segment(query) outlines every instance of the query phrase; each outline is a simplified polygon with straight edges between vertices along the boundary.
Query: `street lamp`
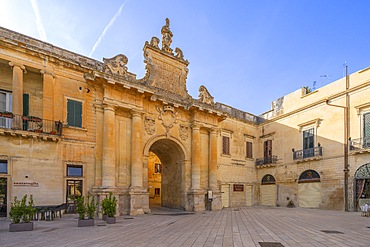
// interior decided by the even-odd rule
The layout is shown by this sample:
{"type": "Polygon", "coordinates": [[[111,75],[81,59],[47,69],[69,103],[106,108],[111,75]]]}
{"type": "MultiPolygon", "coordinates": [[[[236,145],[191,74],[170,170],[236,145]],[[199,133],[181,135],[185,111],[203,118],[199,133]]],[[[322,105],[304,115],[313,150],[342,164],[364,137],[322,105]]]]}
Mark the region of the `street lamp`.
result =
{"type": "Polygon", "coordinates": [[[332,106],[342,108],[344,109],[344,171],[344,201],[345,211],[349,211],[348,208],[348,178],[349,168],[348,159],[349,129],[349,99],[348,91],[349,87],[349,85],[348,66],[346,66],[346,85],[345,100],[346,98],[345,106],[335,105],[329,103],[329,100],[326,100],[326,104],[332,106]]]}

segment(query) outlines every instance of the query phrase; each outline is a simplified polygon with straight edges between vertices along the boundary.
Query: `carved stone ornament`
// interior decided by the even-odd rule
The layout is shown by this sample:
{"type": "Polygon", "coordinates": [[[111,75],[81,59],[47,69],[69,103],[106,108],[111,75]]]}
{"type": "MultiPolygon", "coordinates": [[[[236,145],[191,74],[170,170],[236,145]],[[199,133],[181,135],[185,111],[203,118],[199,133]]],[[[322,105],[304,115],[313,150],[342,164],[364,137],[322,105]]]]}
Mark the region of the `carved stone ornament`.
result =
{"type": "Polygon", "coordinates": [[[120,55],[117,55],[112,58],[103,58],[104,66],[105,64],[104,72],[106,73],[110,73],[110,74],[122,76],[126,74],[127,70],[127,67],[125,66],[128,62],[128,58],[124,55],[122,54],[118,54],[120,55]]]}
{"type": "Polygon", "coordinates": [[[184,60],[184,56],[182,50],[181,49],[177,47],[176,49],[175,47],[175,51],[176,55],[175,56],[180,59],[183,60],[184,60]]]}
{"type": "Polygon", "coordinates": [[[146,117],[144,121],[144,127],[146,131],[149,135],[153,135],[154,134],[156,129],[155,126],[155,119],[147,117],[146,117]]]}
{"type": "Polygon", "coordinates": [[[158,106],[156,108],[159,113],[159,115],[158,119],[162,121],[162,125],[165,127],[167,135],[168,135],[170,130],[177,122],[177,118],[178,112],[175,111],[173,106],[172,106],[167,105],[162,108],[158,106]]]}
{"type": "Polygon", "coordinates": [[[150,40],[150,45],[154,47],[159,49],[159,42],[160,42],[159,38],[156,37],[152,37],[151,42],[150,40]]]}
{"type": "Polygon", "coordinates": [[[188,137],[189,133],[189,127],[184,125],[180,125],[179,133],[180,137],[183,141],[186,141],[188,137]]]}
{"type": "Polygon", "coordinates": [[[200,85],[199,92],[199,96],[198,96],[200,101],[203,103],[209,104],[213,105],[214,103],[214,97],[211,96],[206,87],[202,85],[201,87],[200,85]]]}
{"type": "Polygon", "coordinates": [[[170,48],[171,42],[172,44],[172,39],[173,35],[171,31],[169,26],[170,24],[170,22],[168,18],[166,18],[166,25],[162,27],[161,31],[162,37],[162,50],[167,53],[172,54],[172,49],[170,48]]]}

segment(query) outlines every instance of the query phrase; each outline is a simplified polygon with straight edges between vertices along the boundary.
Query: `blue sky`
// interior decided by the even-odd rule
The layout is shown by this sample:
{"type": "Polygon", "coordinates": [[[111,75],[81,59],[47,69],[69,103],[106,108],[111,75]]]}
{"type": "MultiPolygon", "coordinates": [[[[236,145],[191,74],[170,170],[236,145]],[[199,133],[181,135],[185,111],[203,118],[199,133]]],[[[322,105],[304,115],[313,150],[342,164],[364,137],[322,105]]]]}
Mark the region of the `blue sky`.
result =
{"type": "Polygon", "coordinates": [[[350,73],[370,66],[370,1],[366,0],[253,0],[223,0],[110,0],[95,1],[91,0],[0,0],[0,26],[40,39],[59,47],[102,61],[103,57],[109,58],[121,53],[128,57],[128,70],[141,78],[145,74],[142,47],[153,36],[161,38],[160,30],[165,23],[165,18],[170,18],[170,27],[173,34],[172,48],[179,47],[190,62],[187,87],[191,96],[197,99],[199,86],[205,85],[217,101],[254,114],[258,115],[270,109],[271,102],[304,86],[312,87],[315,80],[317,88],[343,77],[344,64],[348,64],[350,73]]]}

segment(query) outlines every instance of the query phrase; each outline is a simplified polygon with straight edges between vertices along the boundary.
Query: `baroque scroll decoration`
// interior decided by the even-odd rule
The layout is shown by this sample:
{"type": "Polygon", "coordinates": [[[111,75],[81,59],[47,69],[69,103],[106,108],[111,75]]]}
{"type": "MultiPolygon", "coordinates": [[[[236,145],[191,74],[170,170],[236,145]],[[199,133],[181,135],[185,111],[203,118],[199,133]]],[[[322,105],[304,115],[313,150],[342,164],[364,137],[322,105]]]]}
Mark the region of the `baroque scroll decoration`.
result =
{"type": "Polygon", "coordinates": [[[199,96],[198,96],[200,101],[203,103],[213,105],[214,103],[214,97],[212,96],[211,95],[208,91],[206,87],[202,85],[201,87],[200,85],[199,92],[199,96]]]}
{"type": "Polygon", "coordinates": [[[123,54],[119,54],[111,58],[103,58],[104,66],[105,67],[104,70],[105,73],[110,73],[110,74],[122,76],[126,74],[127,72],[127,67],[125,66],[128,62],[128,58],[124,55],[123,54]]]}
{"type": "Polygon", "coordinates": [[[146,131],[149,135],[153,135],[154,134],[156,129],[155,126],[155,119],[147,117],[146,117],[144,121],[144,127],[146,131]]]}
{"type": "Polygon", "coordinates": [[[165,127],[167,136],[169,135],[169,132],[174,125],[175,124],[177,123],[177,115],[180,113],[175,111],[173,106],[170,106],[166,105],[168,106],[163,106],[163,108],[162,108],[158,106],[156,108],[159,113],[159,115],[158,119],[162,121],[162,125],[165,127]]]}
{"type": "Polygon", "coordinates": [[[188,137],[189,133],[189,127],[184,125],[180,125],[179,132],[180,138],[184,141],[186,141],[188,137]]]}

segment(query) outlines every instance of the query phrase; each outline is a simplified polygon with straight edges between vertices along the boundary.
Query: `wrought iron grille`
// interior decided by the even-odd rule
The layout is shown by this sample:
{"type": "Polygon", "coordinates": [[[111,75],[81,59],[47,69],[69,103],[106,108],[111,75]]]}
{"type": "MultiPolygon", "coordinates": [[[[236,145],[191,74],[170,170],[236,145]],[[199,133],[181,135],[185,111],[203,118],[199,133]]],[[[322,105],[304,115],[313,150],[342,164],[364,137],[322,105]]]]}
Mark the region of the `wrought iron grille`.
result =
{"type": "Polygon", "coordinates": [[[306,158],[322,156],[322,147],[320,146],[316,146],[318,147],[311,148],[295,151],[293,151],[293,160],[305,159],[306,158]]]}
{"type": "Polygon", "coordinates": [[[59,121],[55,121],[43,119],[38,117],[17,115],[9,112],[0,112],[0,128],[4,128],[8,129],[28,131],[32,132],[49,134],[54,135],[62,135],[62,123],[59,121]]]}
{"type": "Polygon", "coordinates": [[[277,156],[273,155],[272,156],[261,158],[256,159],[255,164],[257,165],[272,164],[277,162],[277,156]]]}

